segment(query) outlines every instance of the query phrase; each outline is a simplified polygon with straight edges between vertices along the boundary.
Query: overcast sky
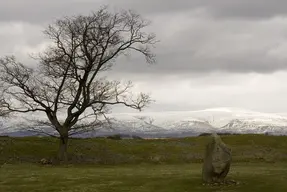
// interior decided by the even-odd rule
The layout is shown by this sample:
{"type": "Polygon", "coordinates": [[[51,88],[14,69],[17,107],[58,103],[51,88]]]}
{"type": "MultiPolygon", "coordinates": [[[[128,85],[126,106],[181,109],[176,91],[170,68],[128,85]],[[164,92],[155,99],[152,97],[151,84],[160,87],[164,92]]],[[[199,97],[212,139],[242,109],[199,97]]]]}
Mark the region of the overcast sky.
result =
{"type": "MultiPolygon", "coordinates": [[[[33,52],[41,50],[45,45],[45,40],[42,31],[47,24],[57,18],[67,15],[80,14],[87,14],[91,11],[95,11],[101,6],[106,4],[116,8],[134,9],[144,17],[152,21],[149,30],[155,32],[160,42],[154,51],[157,55],[157,64],[150,66],[141,59],[133,56],[128,60],[121,60],[114,70],[114,77],[124,80],[132,80],[135,85],[135,89],[150,93],[157,102],[145,111],[182,110],[195,110],[218,107],[233,107],[253,110],[263,112],[287,112],[287,0],[281,0],[167,0],[40,0],[0,0],[0,56],[13,54],[20,60],[26,63],[31,62],[27,54],[33,52]]],[[[119,108],[114,111],[123,111],[126,109],[119,108]]]]}

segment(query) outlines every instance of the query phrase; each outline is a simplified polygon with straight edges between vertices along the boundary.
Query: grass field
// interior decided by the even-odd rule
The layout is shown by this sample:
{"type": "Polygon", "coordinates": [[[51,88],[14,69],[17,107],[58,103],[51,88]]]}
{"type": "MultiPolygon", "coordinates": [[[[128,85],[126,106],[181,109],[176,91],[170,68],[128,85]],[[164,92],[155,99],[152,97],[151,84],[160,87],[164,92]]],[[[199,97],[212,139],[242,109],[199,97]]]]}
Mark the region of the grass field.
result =
{"type": "MultiPolygon", "coordinates": [[[[164,163],[173,164],[198,163],[202,162],[205,146],[211,137],[194,137],[192,138],[153,140],[113,140],[100,138],[90,139],[72,139],[69,143],[70,163],[77,164],[105,164],[109,165],[124,164],[153,163],[159,164],[164,163]]],[[[287,136],[244,135],[231,135],[229,136],[222,136],[222,140],[232,148],[233,162],[287,162],[287,136]]],[[[38,162],[43,158],[50,159],[56,155],[59,141],[54,138],[18,138],[0,137],[0,162],[15,163],[34,163],[38,162]]]]}
{"type": "Polygon", "coordinates": [[[0,191],[3,192],[79,192],[143,192],[180,192],[227,191],[270,192],[270,191],[283,192],[287,190],[287,164],[246,163],[234,164],[228,177],[241,182],[237,185],[229,186],[202,186],[200,173],[201,169],[201,164],[162,165],[153,165],[149,164],[133,165],[99,166],[81,166],[59,167],[45,167],[41,166],[24,164],[12,165],[4,165],[0,171],[0,191]]]}
{"type": "Polygon", "coordinates": [[[287,191],[287,136],[241,135],[231,135],[222,137],[223,141],[230,146],[232,150],[233,160],[230,173],[227,178],[238,181],[239,185],[225,186],[203,186],[201,180],[201,170],[204,148],[210,137],[200,137],[177,139],[153,140],[126,140],[92,139],[72,139],[69,144],[70,163],[66,166],[57,164],[43,165],[39,163],[42,158],[53,159],[57,151],[58,143],[55,138],[18,138],[0,137],[0,160],[2,165],[0,169],[0,192],[33,192],[37,191],[78,192],[100,192],[119,191],[146,192],[151,191],[162,192],[225,191],[263,191],[287,191]]]}

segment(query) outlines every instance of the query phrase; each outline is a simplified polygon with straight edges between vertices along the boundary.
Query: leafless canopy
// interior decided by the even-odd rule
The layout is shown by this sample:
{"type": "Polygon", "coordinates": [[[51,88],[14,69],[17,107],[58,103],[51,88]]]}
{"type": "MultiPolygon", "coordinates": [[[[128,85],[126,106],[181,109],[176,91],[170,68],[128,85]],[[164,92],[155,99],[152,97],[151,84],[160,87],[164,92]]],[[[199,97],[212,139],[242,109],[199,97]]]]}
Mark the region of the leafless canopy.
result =
{"type": "Polygon", "coordinates": [[[109,12],[107,6],[87,16],[79,15],[58,20],[52,24],[44,31],[51,43],[47,49],[35,58],[39,63],[38,68],[31,68],[17,61],[14,56],[9,56],[5,57],[0,60],[0,80],[3,84],[3,94],[1,98],[2,108],[11,112],[19,112],[23,113],[40,111],[46,114],[50,123],[60,135],[65,137],[82,131],[86,131],[88,127],[94,127],[100,125],[99,117],[105,116],[111,106],[120,104],[130,108],[141,110],[151,101],[149,95],[142,93],[135,97],[131,93],[132,82],[124,84],[118,81],[111,81],[98,75],[102,72],[111,69],[115,62],[118,56],[132,53],[132,51],[140,53],[145,57],[147,62],[151,63],[155,62],[155,55],[151,52],[151,48],[157,42],[154,34],[144,32],[143,29],[150,24],[140,16],[132,11],[122,11],[114,13],[109,12]],[[91,121],[83,121],[86,117],[91,121]]]}

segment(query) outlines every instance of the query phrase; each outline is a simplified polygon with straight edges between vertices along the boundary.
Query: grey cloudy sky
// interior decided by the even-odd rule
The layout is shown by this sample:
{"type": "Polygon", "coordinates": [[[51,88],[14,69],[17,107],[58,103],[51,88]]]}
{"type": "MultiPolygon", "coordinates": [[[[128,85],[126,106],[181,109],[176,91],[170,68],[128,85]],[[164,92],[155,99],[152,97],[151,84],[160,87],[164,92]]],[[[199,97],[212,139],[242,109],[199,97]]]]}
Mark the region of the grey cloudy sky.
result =
{"type": "MultiPolygon", "coordinates": [[[[82,13],[87,14],[91,11],[96,10],[101,6],[107,4],[115,8],[134,9],[143,16],[151,20],[152,24],[149,29],[157,34],[157,37],[160,41],[155,50],[157,57],[157,63],[149,67],[143,60],[135,55],[128,59],[122,59],[114,69],[113,76],[124,80],[133,80],[137,91],[141,90],[150,93],[156,103],[150,107],[147,111],[176,110],[195,110],[216,107],[236,107],[266,112],[287,112],[287,0],[277,0],[184,0],[85,0],[0,0],[0,56],[13,54],[26,63],[31,62],[27,54],[33,52],[38,51],[45,47],[45,41],[42,31],[48,23],[62,16],[82,13]]],[[[125,109],[115,109],[120,112],[125,109]]]]}

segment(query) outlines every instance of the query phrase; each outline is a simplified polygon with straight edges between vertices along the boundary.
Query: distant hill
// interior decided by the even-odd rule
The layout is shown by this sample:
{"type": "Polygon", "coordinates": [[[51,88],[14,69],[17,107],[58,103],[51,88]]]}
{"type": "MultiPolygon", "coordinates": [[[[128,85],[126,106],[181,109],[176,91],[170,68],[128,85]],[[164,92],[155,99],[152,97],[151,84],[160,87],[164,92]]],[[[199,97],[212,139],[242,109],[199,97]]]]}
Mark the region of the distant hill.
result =
{"type": "MultiPolygon", "coordinates": [[[[278,114],[256,112],[247,110],[230,108],[215,108],[197,111],[178,111],[129,113],[113,113],[108,115],[112,118],[111,123],[112,129],[103,129],[75,135],[75,137],[85,138],[90,137],[98,137],[109,136],[117,134],[138,136],[144,138],[184,137],[197,136],[204,133],[212,133],[210,132],[237,134],[262,134],[287,135],[287,116],[278,114]]],[[[29,127],[29,121],[19,116],[20,118],[0,119],[0,135],[6,135],[18,137],[27,136],[36,136],[34,135],[44,136],[44,134],[38,134],[24,129],[25,131],[18,129],[19,125],[29,127]]],[[[53,133],[52,129],[47,131],[53,133]]]]}

